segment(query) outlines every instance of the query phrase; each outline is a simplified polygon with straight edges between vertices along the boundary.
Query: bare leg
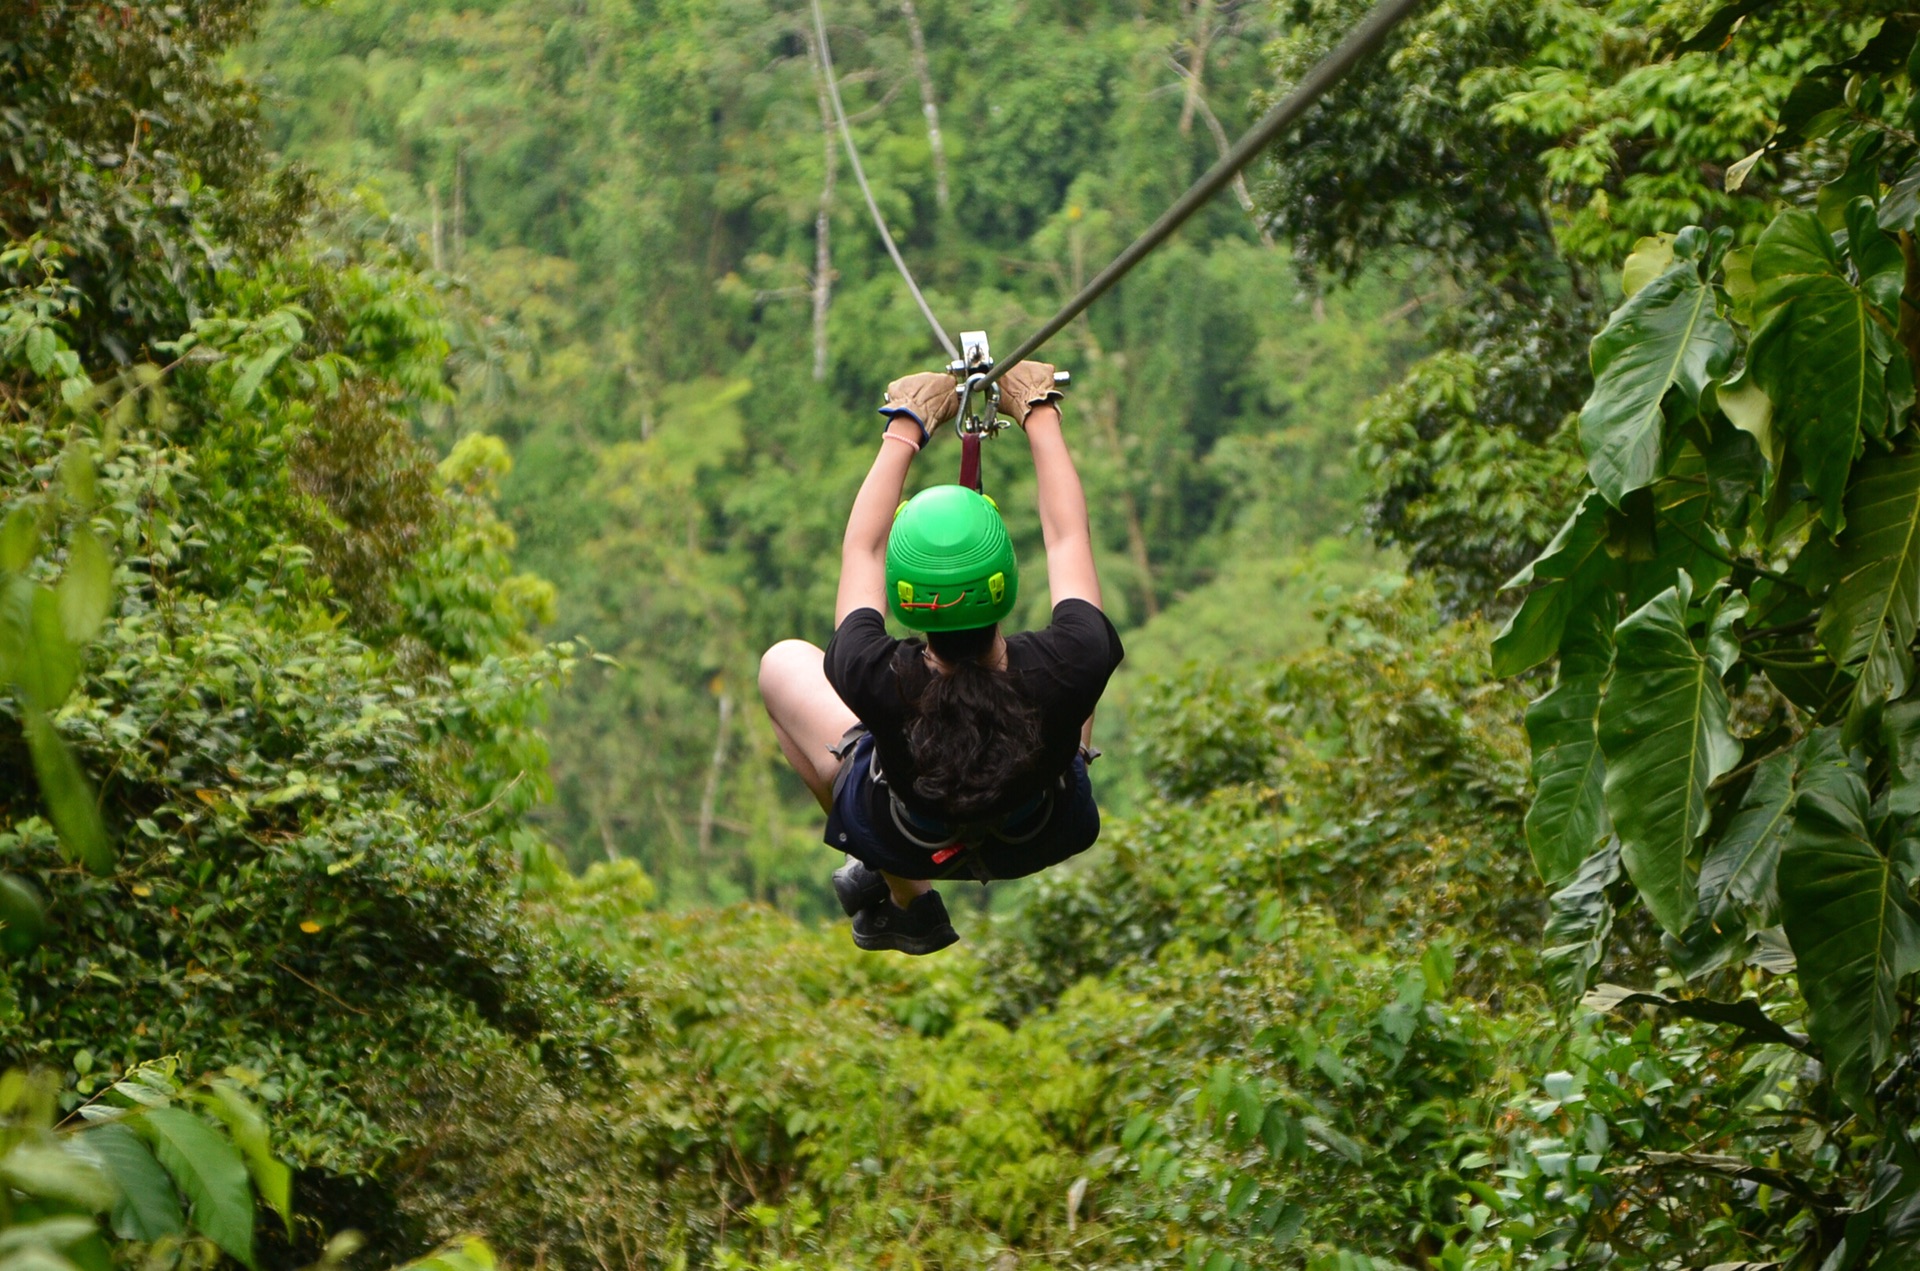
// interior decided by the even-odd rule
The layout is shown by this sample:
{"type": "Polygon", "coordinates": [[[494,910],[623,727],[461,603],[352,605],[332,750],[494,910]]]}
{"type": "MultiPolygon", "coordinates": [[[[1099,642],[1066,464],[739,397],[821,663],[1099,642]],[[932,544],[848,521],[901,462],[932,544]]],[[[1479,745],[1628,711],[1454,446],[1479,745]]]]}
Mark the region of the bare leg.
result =
{"type": "Polygon", "coordinates": [[[916,897],[932,889],[931,881],[924,880],[910,880],[881,870],[881,875],[888,885],[891,900],[896,907],[903,909],[908,908],[916,897]]]}
{"type": "Polygon", "coordinates": [[[778,642],[762,656],[758,685],[783,753],[824,810],[830,805],[832,784],[839,764],[829,750],[858,720],[825,678],[823,650],[807,642],[795,639],[778,642]]]}
{"type": "MultiPolygon", "coordinates": [[[[829,750],[858,719],[839,697],[824,675],[824,652],[802,640],[785,640],[773,646],[762,657],[759,680],[762,697],[783,753],[825,811],[830,804],[832,783],[839,765],[829,750]]],[[[894,903],[904,909],[917,896],[931,888],[931,883],[883,873],[894,903]]]]}

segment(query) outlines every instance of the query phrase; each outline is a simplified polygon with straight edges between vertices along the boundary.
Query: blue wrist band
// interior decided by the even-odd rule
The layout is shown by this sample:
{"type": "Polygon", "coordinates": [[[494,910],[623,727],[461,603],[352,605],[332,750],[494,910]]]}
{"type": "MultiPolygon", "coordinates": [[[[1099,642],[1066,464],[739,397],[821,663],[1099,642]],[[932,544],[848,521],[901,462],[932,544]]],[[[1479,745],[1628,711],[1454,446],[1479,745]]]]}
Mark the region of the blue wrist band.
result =
{"type": "Polygon", "coordinates": [[[890,420],[903,416],[913,421],[920,430],[920,443],[923,448],[930,440],[930,431],[916,413],[909,408],[902,406],[882,406],[878,411],[890,420]]]}

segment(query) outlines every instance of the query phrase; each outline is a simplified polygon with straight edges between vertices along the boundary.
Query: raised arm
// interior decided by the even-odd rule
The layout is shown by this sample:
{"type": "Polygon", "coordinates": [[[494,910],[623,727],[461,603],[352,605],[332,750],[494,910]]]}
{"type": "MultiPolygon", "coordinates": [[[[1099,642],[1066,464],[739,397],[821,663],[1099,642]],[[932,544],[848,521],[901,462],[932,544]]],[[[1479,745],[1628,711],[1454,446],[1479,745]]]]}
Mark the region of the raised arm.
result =
{"type": "Polygon", "coordinates": [[[1022,362],[1002,378],[1002,409],[1023,425],[1030,443],[1038,487],[1038,508],[1047,560],[1050,601],[1056,606],[1066,599],[1082,599],[1100,608],[1101,592],[1093,554],[1091,533],[1084,491],[1065,441],[1051,364],[1022,362]]]}
{"type": "Polygon", "coordinates": [[[906,377],[890,384],[882,411],[889,419],[876,456],[853,504],[843,539],[841,571],[834,616],[836,629],[849,614],[861,608],[874,608],[885,614],[885,554],[887,540],[912,460],[921,447],[957,411],[957,392],[950,376],[929,372],[906,377]]]}

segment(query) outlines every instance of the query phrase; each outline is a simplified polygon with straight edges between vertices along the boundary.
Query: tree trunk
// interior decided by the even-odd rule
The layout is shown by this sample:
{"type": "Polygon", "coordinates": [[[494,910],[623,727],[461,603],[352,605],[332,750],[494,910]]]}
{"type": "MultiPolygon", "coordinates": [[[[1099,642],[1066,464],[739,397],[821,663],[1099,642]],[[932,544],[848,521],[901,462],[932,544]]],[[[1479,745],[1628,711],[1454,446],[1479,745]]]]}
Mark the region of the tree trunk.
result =
{"type": "MultiPolygon", "coordinates": [[[[1221,155],[1225,155],[1231,147],[1230,141],[1216,114],[1212,111],[1201,90],[1199,77],[1189,72],[1188,85],[1189,89],[1188,102],[1200,115],[1212,136],[1221,155]]],[[[1237,200],[1245,212],[1255,218],[1256,229],[1264,245],[1270,248],[1274,246],[1274,241],[1265,221],[1259,217],[1243,174],[1237,171],[1232,178],[1232,186],[1237,200]]]]}
{"type": "Polygon", "coordinates": [[[453,243],[452,264],[457,269],[462,262],[464,250],[464,146],[456,150],[456,162],[452,212],[453,220],[453,243]]]}
{"type": "Polygon", "coordinates": [[[944,211],[949,205],[948,171],[939,121],[938,107],[922,29],[913,0],[901,0],[901,7],[908,24],[912,51],[912,65],[919,84],[935,176],[937,204],[944,211]]]}
{"type": "Polygon", "coordinates": [[[1124,517],[1128,536],[1129,554],[1141,579],[1141,596],[1146,618],[1151,619],[1159,613],[1159,605],[1142,520],[1131,486],[1123,442],[1116,422],[1119,411],[1117,396],[1109,393],[1104,395],[1096,413],[1109,446],[1114,454],[1122,476],[1120,488],[1124,517]]]}
{"type": "Polygon", "coordinates": [[[719,696],[719,708],[714,747],[700,805],[697,835],[697,853],[703,861],[710,853],[718,792],[726,762],[733,703],[731,695],[723,690],[719,696]]]}
{"type": "Polygon", "coordinates": [[[430,245],[432,266],[436,273],[445,269],[442,217],[440,199],[437,183],[428,182],[427,189],[430,201],[430,245]]]}
{"type": "Polygon", "coordinates": [[[1197,0],[1195,11],[1194,34],[1191,44],[1187,71],[1188,89],[1182,108],[1178,128],[1182,138],[1190,135],[1191,125],[1203,87],[1205,66],[1211,41],[1212,0],[1197,0]]]}

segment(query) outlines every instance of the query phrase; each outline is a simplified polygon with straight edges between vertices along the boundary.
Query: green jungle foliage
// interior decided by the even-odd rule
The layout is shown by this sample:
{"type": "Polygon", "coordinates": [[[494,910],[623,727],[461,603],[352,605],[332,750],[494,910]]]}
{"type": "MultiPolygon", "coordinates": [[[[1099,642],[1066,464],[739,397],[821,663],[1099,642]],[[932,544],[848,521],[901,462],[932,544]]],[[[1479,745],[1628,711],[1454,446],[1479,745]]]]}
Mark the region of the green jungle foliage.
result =
{"type": "MultiPolygon", "coordinates": [[[[546,858],[523,818],[541,787],[544,744],[532,728],[543,691],[571,658],[526,636],[550,593],[514,573],[488,492],[506,457],[478,437],[438,464],[411,436],[419,404],[442,394],[445,324],[427,287],[386,244],[334,225],[302,179],[276,172],[259,146],[244,92],[214,61],[250,16],[236,6],[48,7],[10,13],[4,75],[8,144],[21,173],[0,199],[13,238],[0,261],[6,623],[8,785],[0,822],[7,895],[0,1019],[3,1064],[61,1074],[54,1114],[63,1117],[156,1062],[192,1075],[238,1068],[266,1075],[276,1142],[300,1169],[296,1209],[283,1182],[261,1194],[293,1222],[258,1234],[276,1262],[306,1262],[348,1220],[417,1252],[400,1216],[363,1200],[365,1181],[408,1140],[379,1083],[481,1063],[567,1088],[612,1065],[611,1042],[638,1024],[620,1004],[625,974],[560,950],[517,917],[522,857],[546,858]]],[[[188,1196],[194,1231],[234,1258],[251,1261],[252,1207],[239,1215],[229,1157],[202,1133],[167,1170],[188,1196]]],[[[119,1236],[155,1241],[154,1257],[208,1260],[150,1216],[112,1223],[119,1236]]],[[[109,1192],[77,1184],[54,1197],[94,1213],[109,1192]]],[[[30,1217],[43,1180],[10,1171],[30,1217]]],[[[9,1094],[32,1130],[42,1097],[9,1094]]]]}
{"type": "Polygon", "coordinates": [[[1736,1012],[1780,1045],[1777,1088],[1841,1125],[1810,1140],[1793,1121],[1761,1117],[1734,1158],[1780,1175],[1772,1220],[1838,1265],[1904,1266],[1919,1255],[1920,1160],[1904,1128],[1913,1116],[1912,974],[1920,968],[1920,909],[1911,897],[1919,703],[1909,700],[1920,598],[1920,467],[1909,435],[1920,334],[1920,257],[1914,246],[1920,184],[1920,14],[1892,10],[1845,61],[1808,68],[1791,90],[1777,130],[1724,178],[1736,189],[1764,165],[1819,173],[1811,197],[1774,215],[1754,237],[1697,225],[1642,240],[1626,263],[1622,303],[1592,344],[1593,389],[1578,418],[1588,482],[1564,528],[1513,585],[1537,583],[1493,646],[1495,669],[1517,673],[1558,655],[1556,682],[1527,712],[1537,793],[1526,823],[1534,860],[1580,944],[1602,943],[1620,905],[1637,901],[1662,930],[1672,962],[1701,988],[1684,1010],[1736,1012]],[[1799,997],[1756,980],[1805,1037],[1753,1015],[1753,999],[1710,1000],[1713,988],[1740,992],[1743,966],[1791,978],[1799,997]]]}
{"type": "MultiPolygon", "coordinates": [[[[752,7],[217,3],[13,6],[0,33],[0,223],[0,762],[0,1164],[3,1271],[336,1267],[802,1268],[1448,1271],[1583,1267],[1904,1268],[1916,1257],[1912,676],[1920,555],[1912,550],[1917,14],[1904,3],[1436,2],[1252,179],[1253,219],[1226,201],[1060,344],[1132,659],[1103,844],[989,909],[955,906],[968,943],[933,960],[865,956],[807,915],[831,861],[741,686],[768,638],[824,632],[834,544],[880,381],[932,356],[846,191],[800,15],[752,7]],[[1337,539],[1363,498],[1378,538],[1416,570],[1337,539]]],[[[831,33],[881,195],[941,309],[1013,339],[1208,158],[1212,142],[1332,41],[1358,5],[1219,6],[833,9],[831,33]]],[[[1016,510],[1031,494],[995,451],[988,476],[1016,510]]]]}
{"type": "MultiPolygon", "coordinates": [[[[1314,111],[1263,193],[1275,229],[1313,266],[1351,277],[1381,258],[1418,260],[1433,300],[1426,325],[1435,350],[1368,408],[1360,425],[1362,463],[1371,475],[1366,514],[1375,534],[1439,582],[1450,610],[1488,605],[1503,582],[1553,536],[1580,472],[1571,419],[1592,386],[1585,345],[1612,306],[1619,265],[1640,237],[1706,223],[1752,243],[1781,198],[1806,199],[1820,159],[1786,148],[1729,186],[1724,175],[1766,138],[1805,68],[1845,62],[1890,7],[1882,4],[1757,3],[1729,42],[1730,18],[1697,40],[1715,6],[1700,0],[1572,3],[1560,0],[1436,0],[1392,44],[1384,72],[1350,78],[1314,111]]],[[[1276,46],[1281,74],[1298,74],[1366,7],[1358,0],[1298,0],[1284,6],[1296,23],[1276,46]]]]}

